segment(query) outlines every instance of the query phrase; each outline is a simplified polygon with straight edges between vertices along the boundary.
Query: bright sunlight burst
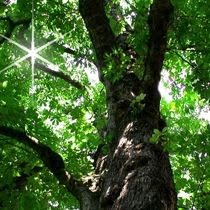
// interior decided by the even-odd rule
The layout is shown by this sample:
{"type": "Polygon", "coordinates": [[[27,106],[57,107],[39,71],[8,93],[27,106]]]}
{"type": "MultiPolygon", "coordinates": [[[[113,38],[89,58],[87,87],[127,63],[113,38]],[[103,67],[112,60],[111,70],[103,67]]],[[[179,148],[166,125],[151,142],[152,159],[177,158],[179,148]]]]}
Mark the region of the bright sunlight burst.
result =
{"type": "MultiPolygon", "coordinates": [[[[1,73],[20,63],[25,60],[29,58],[31,58],[31,66],[32,84],[32,91],[34,88],[34,77],[35,71],[34,73],[35,60],[38,59],[42,61],[50,66],[55,67],[55,69],[58,69],[58,67],[49,61],[38,54],[40,51],[49,46],[58,40],[58,38],[55,39],[46,43],[46,44],[38,48],[35,48],[35,36],[34,38],[35,32],[35,19],[34,15],[35,11],[34,5],[34,1],[32,0],[32,13],[31,26],[32,30],[31,37],[31,48],[29,49],[23,45],[19,44],[18,42],[14,41],[8,37],[4,36],[5,35],[0,34],[0,38],[1,37],[5,39],[9,42],[15,45],[24,51],[28,53],[27,54],[6,67],[0,71],[0,73],[1,73]]],[[[69,33],[64,34],[65,35],[69,33]]]]}
{"type": "Polygon", "coordinates": [[[35,60],[37,56],[38,55],[36,50],[34,49],[29,51],[29,55],[33,61],[34,60],[35,60]]]}

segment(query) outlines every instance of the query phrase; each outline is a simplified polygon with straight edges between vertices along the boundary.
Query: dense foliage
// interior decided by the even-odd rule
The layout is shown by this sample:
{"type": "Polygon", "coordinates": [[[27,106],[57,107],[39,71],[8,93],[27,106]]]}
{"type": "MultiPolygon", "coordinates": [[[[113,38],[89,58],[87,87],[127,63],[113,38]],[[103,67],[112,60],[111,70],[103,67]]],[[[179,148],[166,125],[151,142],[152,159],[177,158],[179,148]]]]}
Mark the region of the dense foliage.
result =
{"type": "MultiPolygon", "coordinates": [[[[0,36],[0,125],[24,131],[40,141],[62,156],[67,169],[77,178],[84,177],[93,171],[93,160],[91,155],[102,141],[97,131],[102,131],[107,121],[105,90],[97,77],[94,51],[78,9],[78,2],[74,0],[58,0],[42,1],[36,0],[34,4],[35,12],[35,47],[37,48],[53,40],[54,42],[39,52],[41,56],[49,61],[48,63],[42,61],[37,58],[35,64],[35,74],[31,70],[33,64],[27,59],[21,62],[14,63],[27,53],[11,42],[0,36]]],[[[162,74],[162,93],[161,110],[168,127],[161,132],[154,132],[152,139],[156,144],[160,136],[166,149],[170,155],[178,197],[178,209],[210,209],[210,147],[209,104],[210,91],[209,87],[210,75],[210,66],[208,61],[210,56],[210,8],[207,1],[202,0],[196,1],[173,0],[175,10],[168,37],[168,46],[162,74]]],[[[78,206],[77,202],[44,166],[37,155],[27,145],[5,136],[0,134],[0,161],[1,165],[0,186],[0,208],[5,209],[74,209],[78,206]]],[[[136,73],[140,76],[148,39],[147,17],[150,1],[117,0],[106,3],[106,8],[113,31],[122,39],[128,30],[132,31],[127,38],[129,43],[142,55],[136,63],[136,73]]],[[[0,34],[6,36],[14,41],[30,48],[31,42],[32,26],[31,22],[32,14],[32,1],[17,0],[17,2],[7,1],[1,1],[0,6],[0,34]]],[[[106,77],[116,80],[121,76],[120,72],[112,72],[107,65],[106,77]]],[[[127,65],[127,56],[117,50],[112,53],[119,54],[123,64],[127,65]]]]}

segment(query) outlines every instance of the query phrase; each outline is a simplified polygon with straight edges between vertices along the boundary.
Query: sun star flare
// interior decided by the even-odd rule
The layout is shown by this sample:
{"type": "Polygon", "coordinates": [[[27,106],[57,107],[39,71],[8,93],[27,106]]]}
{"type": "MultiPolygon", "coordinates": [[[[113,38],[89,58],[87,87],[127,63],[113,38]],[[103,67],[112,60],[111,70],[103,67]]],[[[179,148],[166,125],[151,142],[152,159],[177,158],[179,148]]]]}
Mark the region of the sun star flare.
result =
{"type": "MultiPolygon", "coordinates": [[[[30,49],[11,39],[2,34],[0,34],[0,37],[4,38],[6,40],[10,43],[17,46],[18,47],[24,51],[28,53],[11,64],[0,70],[0,74],[1,73],[9,69],[27,59],[31,58],[31,67],[32,85],[32,90],[34,89],[35,83],[35,78],[34,80],[35,72],[35,60],[38,59],[57,70],[59,69],[58,66],[55,65],[40,55],[38,53],[49,46],[56,42],[59,39],[57,38],[55,39],[50,41],[43,45],[37,48],[35,46],[35,21],[34,12],[35,10],[34,5],[34,1],[32,0],[32,9],[31,28],[31,47],[30,49]]],[[[70,33],[68,32],[63,35],[70,33]]]]}

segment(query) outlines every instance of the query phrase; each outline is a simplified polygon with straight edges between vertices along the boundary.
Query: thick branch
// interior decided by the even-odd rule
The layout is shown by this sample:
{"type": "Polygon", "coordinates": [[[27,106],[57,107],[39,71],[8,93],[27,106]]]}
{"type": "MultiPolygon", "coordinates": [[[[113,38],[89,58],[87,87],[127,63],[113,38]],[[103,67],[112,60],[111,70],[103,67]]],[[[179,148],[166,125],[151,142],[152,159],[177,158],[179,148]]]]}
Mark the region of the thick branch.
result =
{"type": "Polygon", "coordinates": [[[114,115],[116,111],[116,106],[114,101],[113,92],[114,88],[110,81],[104,77],[103,68],[106,67],[105,55],[111,53],[113,48],[117,47],[116,38],[110,26],[109,21],[106,15],[104,7],[104,0],[98,0],[97,2],[94,0],[79,0],[79,11],[85,23],[87,29],[89,33],[94,49],[96,54],[99,77],[100,81],[105,85],[106,89],[107,101],[109,124],[108,129],[110,132],[114,130],[116,126],[115,125],[115,119],[114,115]]]}
{"type": "Polygon", "coordinates": [[[148,19],[149,30],[150,34],[149,33],[150,38],[148,44],[148,51],[145,63],[144,81],[145,81],[147,85],[152,86],[156,86],[157,88],[157,85],[160,79],[160,73],[162,69],[164,59],[164,55],[166,50],[167,40],[167,31],[170,24],[170,19],[173,12],[173,7],[170,1],[171,0],[154,0],[153,4],[151,5],[150,12],[148,19]]]}
{"type": "Polygon", "coordinates": [[[115,36],[109,24],[109,21],[105,13],[103,0],[98,0],[96,4],[96,0],[79,0],[79,10],[82,17],[85,23],[95,50],[98,63],[100,69],[104,66],[105,62],[104,61],[104,56],[106,53],[110,53],[112,48],[115,46],[115,36]]]}
{"type": "Polygon", "coordinates": [[[62,79],[74,87],[81,90],[85,90],[85,88],[82,84],[75,80],[71,79],[72,78],[68,75],[67,75],[60,71],[55,71],[40,63],[36,62],[35,65],[35,67],[41,70],[46,73],[58,78],[62,79]]]}
{"type": "Polygon", "coordinates": [[[65,167],[64,162],[61,156],[49,147],[41,143],[37,140],[33,138],[28,136],[25,132],[11,128],[9,128],[4,126],[0,126],[0,135],[3,135],[11,138],[17,140],[17,141],[26,145],[32,149],[37,153],[44,164],[54,175],[59,181],[62,184],[66,187],[68,191],[72,193],[79,201],[83,200],[85,196],[90,195],[92,192],[89,191],[82,183],[78,181],[70,174],[65,170],[65,167]]]}

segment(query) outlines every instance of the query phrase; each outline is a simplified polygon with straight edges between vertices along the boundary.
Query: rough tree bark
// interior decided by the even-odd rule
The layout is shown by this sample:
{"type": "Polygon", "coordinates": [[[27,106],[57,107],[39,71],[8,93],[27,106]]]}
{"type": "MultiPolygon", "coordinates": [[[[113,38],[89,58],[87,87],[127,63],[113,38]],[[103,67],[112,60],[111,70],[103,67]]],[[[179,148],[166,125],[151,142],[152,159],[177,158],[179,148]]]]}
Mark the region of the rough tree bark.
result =
{"type": "MultiPolygon", "coordinates": [[[[108,118],[109,116],[108,131],[112,137],[110,145],[110,151],[105,160],[106,164],[98,166],[101,170],[96,171],[100,173],[103,171],[103,175],[100,179],[100,203],[98,209],[109,210],[135,210],[139,209],[164,210],[172,210],[176,209],[176,194],[168,155],[159,144],[152,144],[149,140],[153,133],[154,129],[162,130],[162,122],[159,109],[160,99],[160,95],[158,91],[158,85],[166,48],[166,39],[170,18],[173,11],[173,7],[170,0],[155,0],[151,6],[148,19],[149,31],[148,52],[146,56],[144,68],[144,75],[142,79],[138,78],[133,72],[131,67],[127,68],[122,78],[115,82],[108,80],[104,74],[103,70],[106,66],[105,54],[111,54],[113,48],[119,47],[115,36],[109,24],[109,22],[104,10],[103,0],[96,1],[92,0],[80,0],[79,9],[88,31],[96,53],[100,78],[106,89],[107,96],[108,118]],[[141,94],[146,94],[143,102],[146,106],[141,109],[133,106],[132,101],[141,94]],[[138,110],[135,114],[134,115],[134,109],[138,110]]],[[[116,62],[120,62],[119,59],[113,58],[116,62]]]]}

